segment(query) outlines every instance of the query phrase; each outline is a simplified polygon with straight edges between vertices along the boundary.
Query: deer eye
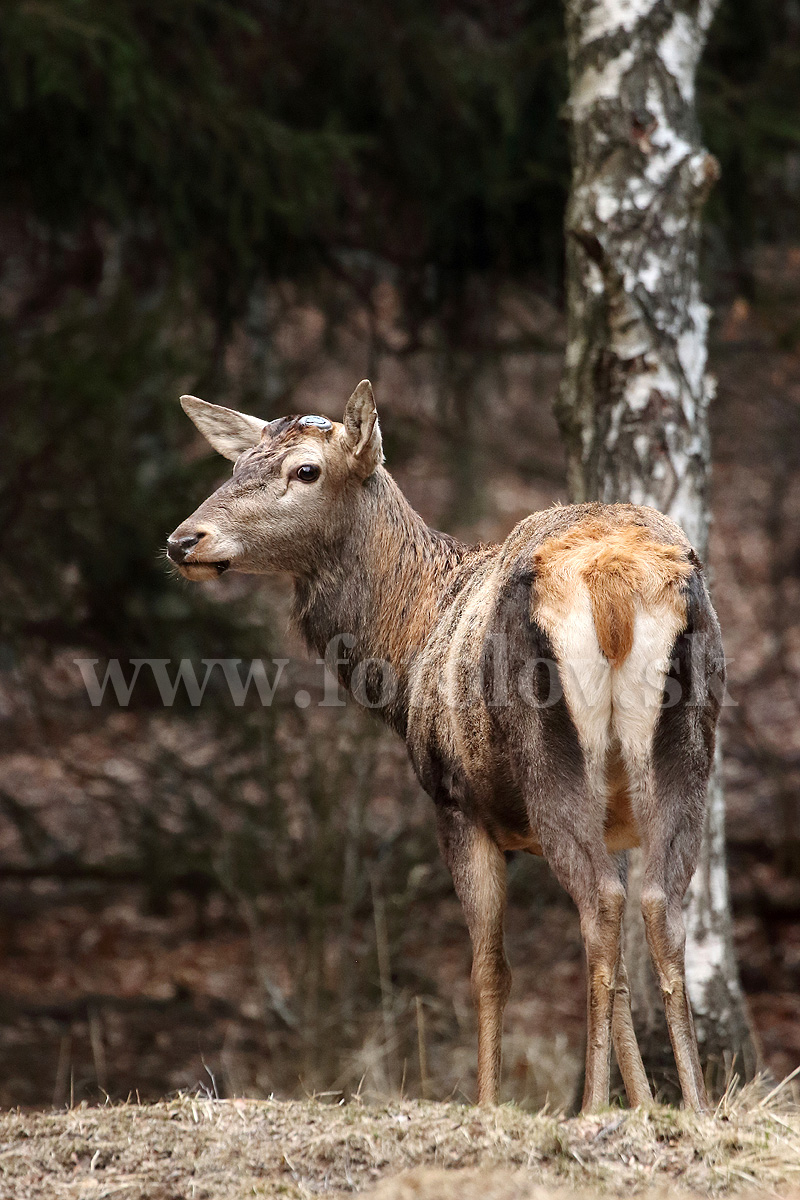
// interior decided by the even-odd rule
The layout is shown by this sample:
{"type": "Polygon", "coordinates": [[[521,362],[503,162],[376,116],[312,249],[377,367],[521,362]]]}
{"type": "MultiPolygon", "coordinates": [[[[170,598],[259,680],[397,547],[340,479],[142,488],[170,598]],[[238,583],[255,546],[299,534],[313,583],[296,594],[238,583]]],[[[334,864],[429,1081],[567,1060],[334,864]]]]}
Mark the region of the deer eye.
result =
{"type": "Polygon", "coordinates": [[[296,478],[301,481],[307,483],[313,482],[319,478],[321,472],[318,465],[306,464],[298,467],[295,472],[296,478]]]}

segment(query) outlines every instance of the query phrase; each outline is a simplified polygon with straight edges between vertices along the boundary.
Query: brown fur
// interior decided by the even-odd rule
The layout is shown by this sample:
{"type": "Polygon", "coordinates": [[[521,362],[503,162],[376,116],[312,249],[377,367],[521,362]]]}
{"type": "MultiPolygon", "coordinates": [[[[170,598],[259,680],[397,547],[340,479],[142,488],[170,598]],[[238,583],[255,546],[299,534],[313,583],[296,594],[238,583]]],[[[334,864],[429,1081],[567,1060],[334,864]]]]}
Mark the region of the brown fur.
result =
{"type": "Polygon", "coordinates": [[[607,847],[612,854],[636,847],[640,844],[640,837],[631,801],[629,777],[619,747],[615,745],[611,750],[606,763],[607,802],[605,817],[604,834],[607,847]]]}
{"type": "Polygon", "coordinates": [[[304,427],[291,417],[268,425],[189,398],[186,411],[220,452],[237,461],[232,477],[174,532],[168,545],[170,555],[189,579],[226,567],[258,573],[282,569],[295,579],[295,619],[313,650],[336,657],[330,664],[346,687],[376,659],[390,664],[396,686],[379,713],[405,740],[418,777],[436,804],[438,839],[464,909],[473,945],[473,990],[479,1017],[478,1100],[493,1103],[498,1093],[503,1010],[511,981],[503,947],[506,851],[520,848],[544,855],[578,907],[587,956],[587,1051],[584,1108],[607,1104],[612,1039],[631,1103],[643,1103],[650,1095],[633,1028],[621,943],[625,887],[612,853],[641,841],[645,848],[643,910],[651,952],[662,987],[685,1102],[702,1108],[705,1098],[684,983],[681,902],[699,854],[705,794],[719,705],[712,684],[722,670],[719,631],[696,558],[679,527],[647,506],[586,504],[548,509],[523,520],[500,546],[468,547],[427,527],[382,466],[382,443],[370,384],[362,382],[349,400],[343,422],[325,429],[304,427]],[[636,674],[649,655],[673,661],[670,671],[682,690],[677,702],[647,715],[647,690],[636,674]],[[569,681],[584,649],[590,656],[589,684],[599,679],[599,698],[587,700],[569,681]],[[319,478],[308,487],[297,473],[304,461],[319,466],[319,478]],[[707,649],[700,669],[693,664],[698,642],[707,649]],[[347,653],[333,652],[346,633],[347,653]]]}

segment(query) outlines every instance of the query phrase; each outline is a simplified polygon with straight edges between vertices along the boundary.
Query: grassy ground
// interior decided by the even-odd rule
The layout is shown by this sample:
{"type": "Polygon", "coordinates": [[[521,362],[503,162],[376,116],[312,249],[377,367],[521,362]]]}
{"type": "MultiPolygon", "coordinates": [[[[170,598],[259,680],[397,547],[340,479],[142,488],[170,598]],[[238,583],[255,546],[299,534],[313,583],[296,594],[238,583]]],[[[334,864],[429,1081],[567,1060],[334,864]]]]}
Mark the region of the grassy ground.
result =
{"type": "Polygon", "coordinates": [[[613,1196],[633,1192],[665,1195],[678,1189],[687,1194],[759,1193],[784,1196],[800,1188],[800,1115],[753,1102],[724,1105],[715,1117],[699,1117],[665,1108],[633,1112],[610,1110],[601,1116],[571,1119],[545,1114],[532,1115],[510,1105],[487,1111],[454,1105],[397,1101],[381,1107],[349,1104],[184,1098],[152,1105],[127,1104],[53,1112],[11,1112],[0,1116],[0,1196],[21,1200],[241,1200],[255,1195],[294,1200],[312,1196],[340,1197],[359,1191],[377,1200],[555,1200],[579,1190],[613,1196]]]}

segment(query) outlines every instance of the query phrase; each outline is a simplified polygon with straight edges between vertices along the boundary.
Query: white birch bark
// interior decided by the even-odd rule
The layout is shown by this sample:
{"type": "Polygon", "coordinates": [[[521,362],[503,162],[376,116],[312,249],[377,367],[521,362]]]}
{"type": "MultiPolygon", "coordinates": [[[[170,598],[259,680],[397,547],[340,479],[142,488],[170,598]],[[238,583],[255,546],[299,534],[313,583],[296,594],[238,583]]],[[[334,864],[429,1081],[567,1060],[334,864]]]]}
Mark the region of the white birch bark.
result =
{"type": "MultiPolygon", "coordinates": [[[[568,344],[558,413],[567,449],[572,500],[629,501],[652,505],[677,520],[705,560],[708,544],[709,450],[707,412],[715,384],[706,371],[708,310],[701,297],[698,270],[700,212],[718,172],[716,161],[701,145],[694,104],[696,68],[717,0],[565,0],[570,74],[569,117],[573,152],[572,188],[566,217],[568,344]]],[[[713,1066],[717,1086],[734,1058],[740,1075],[753,1074],[755,1057],[733,951],[724,842],[724,798],[718,762],[709,790],[709,816],[703,856],[687,897],[687,971],[702,1057],[713,1066]]],[[[649,968],[640,920],[629,920],[627,936],[637,1024],[647,1065],[664,1093],[673,1095],[671,1057],[661,1006],[649,968]]],[[[632,903],[637,889],[638,853],[631,860],[632,903]]]]}

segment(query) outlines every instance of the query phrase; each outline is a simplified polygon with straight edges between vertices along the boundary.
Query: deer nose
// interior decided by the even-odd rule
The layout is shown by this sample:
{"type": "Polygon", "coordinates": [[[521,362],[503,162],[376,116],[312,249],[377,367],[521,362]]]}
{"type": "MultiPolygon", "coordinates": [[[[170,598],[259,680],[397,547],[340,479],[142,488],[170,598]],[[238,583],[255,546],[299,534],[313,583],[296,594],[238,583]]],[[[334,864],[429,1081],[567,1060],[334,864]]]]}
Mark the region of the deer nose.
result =
{"type": "Polygon", "coordinates": [[[179,564],[185,561],[188,553],[201,539],[205,535],[202,531],[194,534],[186,535],[177,538],[169,537],[167,544],[167,555],[174,562],[179,564]]]}

